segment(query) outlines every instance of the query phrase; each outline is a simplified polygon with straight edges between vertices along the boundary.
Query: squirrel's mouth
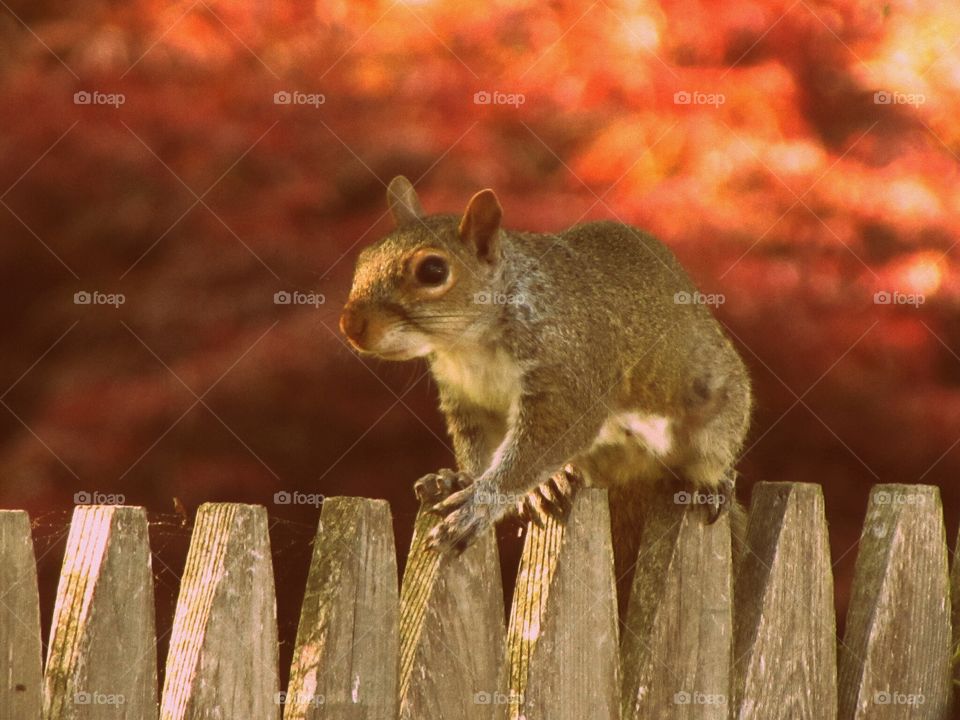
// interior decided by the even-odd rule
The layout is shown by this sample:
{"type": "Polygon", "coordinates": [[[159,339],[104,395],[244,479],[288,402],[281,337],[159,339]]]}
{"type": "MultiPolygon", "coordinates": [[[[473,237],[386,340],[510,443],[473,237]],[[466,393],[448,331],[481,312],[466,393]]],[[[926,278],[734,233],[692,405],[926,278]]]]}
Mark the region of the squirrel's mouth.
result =
{"type": "Polygon", "coordinates": [[[376,358],[389,361],[405,361],[428,355],[433,349],[429,342],[418,333],[412,336],[408,333],[392,330],[388,330],[375,341],[362,344],[353,339],[349,339],[352,346],[363,356],[376,358]]]}
{"type": "Polygon", "coordinates": [[[427,355],[430,351],[412,347],[410,348],[383,350],[358,349],[361,354],[365,356],[375,357],[382,360],[393,361],[404,361],[413,359],[427,355]]]}
{"type": "Polygon", "coordinates": [[[369,308],[348,302],[340,319],[340,329],[352,347],[361,354],[387,360],[403,361],[427,355],[432,351],[432,345],[427,335],[414,327],[405,319],[396,320],[382,313],[371,312],[369,308]]]}

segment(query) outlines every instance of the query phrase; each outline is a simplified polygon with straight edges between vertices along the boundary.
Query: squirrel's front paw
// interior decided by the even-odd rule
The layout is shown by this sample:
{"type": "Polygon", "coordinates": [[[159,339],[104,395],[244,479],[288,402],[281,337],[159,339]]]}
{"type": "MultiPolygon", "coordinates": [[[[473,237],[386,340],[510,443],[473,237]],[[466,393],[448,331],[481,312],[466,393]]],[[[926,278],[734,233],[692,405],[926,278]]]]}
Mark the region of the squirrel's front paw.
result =
{"type": "Polygon", "coordinates": [[[486,499],[489,493],[478,492],[476,483],[454,493],[431,508],[431,512],[439,514],[442,518],[441,522],[431,530],[428,540],[428,547],[442,552],[452,550],[459,553],[471,544],[481,532],[494,524],[495,518],[490,502],[486,499]]]}
{"type": "Polygon", "coordinates": [[[462,472],[449,469],[441,469],[436,472],[425,475],[414,483],[414,491],[420,503],[435,503],[449,496],[453,493],[469,486],[473,480],[470,476],[462,472]]]}

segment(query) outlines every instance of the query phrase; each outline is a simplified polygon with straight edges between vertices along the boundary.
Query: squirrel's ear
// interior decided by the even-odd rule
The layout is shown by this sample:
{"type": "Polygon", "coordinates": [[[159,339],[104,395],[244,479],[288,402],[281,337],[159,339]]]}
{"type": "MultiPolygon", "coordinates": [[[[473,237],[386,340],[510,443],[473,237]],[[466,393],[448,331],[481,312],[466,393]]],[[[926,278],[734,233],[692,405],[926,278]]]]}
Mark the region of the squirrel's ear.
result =
{"type": "Polygon", "coordinates": [[[400,175],[393,178],[387,189],[387,201],[389,210],[397,226],[403,225],[419,218],[424,214],[414,187],[406,177],[400,175]]]}
{"type": "Polygon", "coordinates": [[[499,259],[500,251],[500,244],[499,240],[502,209],[493,190],[485,189],[475,194],[469,202],[459,226],[459,232],[461,239],[472,247],[480,259],[493,264],[499,259]]]}

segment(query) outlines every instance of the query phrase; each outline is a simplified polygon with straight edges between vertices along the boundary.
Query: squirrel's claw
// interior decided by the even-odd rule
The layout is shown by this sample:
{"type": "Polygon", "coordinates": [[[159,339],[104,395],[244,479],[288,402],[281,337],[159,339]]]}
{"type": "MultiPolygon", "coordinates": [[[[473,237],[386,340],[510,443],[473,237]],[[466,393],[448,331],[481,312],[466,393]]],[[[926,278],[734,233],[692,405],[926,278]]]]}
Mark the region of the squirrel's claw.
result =
{"type": "Polygon", "coordinates": [[[735,477],[727,476],[722,479],[716,491],[709,496],[710,501],[708,505],[708,511],[709,515],[708,524],[711,525],[721,518],[729,509],[730,505],[735,501],[735,477]]]}
{"type": "Polygon", "coordinates": [[[577,467],[567,462],[558,473],[551,477],[550,482],[555,491],[555,495],[558,499],[564,514],[572,507],[573,501],[578,490],[586,484],[582,473],[577,467]]]}
{"type": "Polygon", "coordinates": [[[576,467],[568,463],[548,480],[530,492],[518,502],[518,514],[522,520],[533,522],[542,528],[550,517],[560,519],[566,516],[570,509],[577,491],[584,483],[583,476],[576,467]]]}
{"type": "Polygon", "coordinates": [[[542,528],[545,526],[550,514],[546,507],[546,499],[541,493],[541,486],[531,491],[522,497],[518,502],[518,514],[521,520],[525,522],[531,522],[542,528]]]}
{"type": "Polygon", "coordinates": [[[440,501],[436,503],[429,508],[429,512],[445,517],[462,507],[470,501],[474,494],[472,486],[467,486],[466,488],[457,491],[450,494],[440,501]]]}
{"type": "Polygon", "coordinates": [[[467,474],[449,469],[442,469],[434,473],[427,474],[414,483],[414,491],[417,498],[421,503],[435,503],[446,498],[452,494],[469,486],[472,480],[467,474]]]}

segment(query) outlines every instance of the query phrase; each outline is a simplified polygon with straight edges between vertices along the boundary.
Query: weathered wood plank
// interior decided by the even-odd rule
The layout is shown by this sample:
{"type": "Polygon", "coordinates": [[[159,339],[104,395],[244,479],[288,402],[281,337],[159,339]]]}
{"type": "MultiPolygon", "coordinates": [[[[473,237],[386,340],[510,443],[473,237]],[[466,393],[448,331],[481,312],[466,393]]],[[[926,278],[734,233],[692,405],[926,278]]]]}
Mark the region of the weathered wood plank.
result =
{"type": "Polygon", "coordinates": [[[822,492],[818,485],[797,483],[760,483],[754,487],[747,536],[747,547],[735,584],[735,659],[734,706],[736,717],[742,720],[835,720],[837,713],[836,662],[836,632],[831,559],[822,492]]]}
{"type": "Polygon", "coordinates": [[[403,579],[400,601],[400,719],[405,720],[487,720],[504,717],[506,706],[502,701],[505,696],[505,631],[502,584],[497,547],[493,530],[487,531],[459,556],[441,555],[426,548],[427,535],[439,518],[420,508],[403,579]]]}
{"type": "Polygon", "coordinates": [[[112,718],[155,718],[157,711],[157,667],[153,583],[147,519],[143,508],[118,506],[81,506],[74,509],[62,567],[53,618],[44,679],[44,717],[48,720],[88,720],[112,718]]]}
{"type": "Polygon", "coordinates": [[[839,653],[839,717],[843,720],[858,719],[919,718],[937,720],[946,719],[950,694],[950,662],[951,642],[947,554],[939,490],[931,486],[890,484],[876,486],[872,492],[857,560],[845,634],[839,653]]]}
{"type": "Polygon", "coordinates": [[[184,571],[171,634],[160,714],[161,720],[275,720],[280,717],[275,590],[266,512],[262,506],[208,502],[199,508],[184,571]]]}
{"type": "Polygon", "coordinates": [[[672,496],[663,496],[649,513],[643,532],[622,641],[624,676],[622,696],[622,716],[624,720],[648,718],[720,719],[729,717],[732,652],[732,574],[730,516],[728,512],[708,526],[704,507],[676,502],[672,496]]]}
{"type": "Polygon", "coordinates": [[[620,717],[620,688],[617,607],[609,513],[606,490],[581,489],[565,522],[549,521],[544,528],[529,525],[512,606],[508,643],[510,655],[510,717],[528,720],[612,720],[620,717]]]}
{"type": "Polygon", "coordinates": [[[41,636],[36,565],[29,517],[25,511],[0,510],[0,720],[39,720],[42,706],[41,636]]]}
{"type": "Polygon", "coordinates": [[[960,559],[960,531],[958,535],[953,556],[951,581],[952,615],[953,641],[954,640],[952,661],[953,665],[953,677],[954,691],[953,700],[954,718],[960,710],[960,559]]]}
{"type": "Polygon", "coordinates": [[[347,497],[325,499],[317,533],[293,657],[289,687],[285,696],[284,720],[380,720],[396,717],[398,704],[398,586],[396,558],[390,509],[386,501],[347,497]]]}

